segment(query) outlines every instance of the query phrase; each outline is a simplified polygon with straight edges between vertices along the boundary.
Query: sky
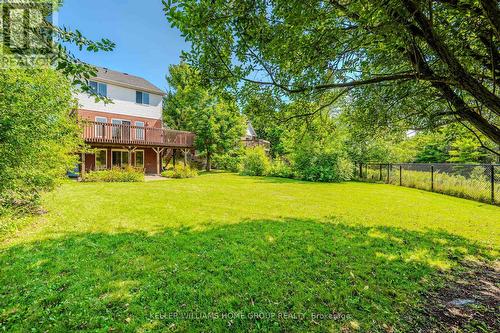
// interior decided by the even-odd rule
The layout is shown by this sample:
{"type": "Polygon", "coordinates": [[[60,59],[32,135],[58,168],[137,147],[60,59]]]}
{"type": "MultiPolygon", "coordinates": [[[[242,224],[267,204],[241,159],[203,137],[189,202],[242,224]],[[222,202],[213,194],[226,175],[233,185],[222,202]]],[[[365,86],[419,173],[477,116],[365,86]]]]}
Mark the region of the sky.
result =
{"type": "Polygon", "coordinates": [[[164,15],[161,0],[65,0],[57,15],[57,22],[59,26],[64,26],[73,30],[78,29],[85,37],[95,40],[107,37],[117,45],[113,52],[79,52],[77,48],[73,46],[67,47],[81,60],[99,66],[143,77],[162,89],[167,89],[167,84],[165,78],[170,64],[178,64],[181,50],[189,50],[189,46],[180,35],[179,31],[171,27],[164,15]]]}

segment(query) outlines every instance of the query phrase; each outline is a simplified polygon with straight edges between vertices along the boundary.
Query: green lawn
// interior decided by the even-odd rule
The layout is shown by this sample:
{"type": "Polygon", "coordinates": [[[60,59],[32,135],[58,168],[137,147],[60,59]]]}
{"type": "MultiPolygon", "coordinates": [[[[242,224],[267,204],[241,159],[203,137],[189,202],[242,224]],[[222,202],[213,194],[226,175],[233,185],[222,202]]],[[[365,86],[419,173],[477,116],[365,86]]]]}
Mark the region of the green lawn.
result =
{"type": "MultiPolygon", "coordinates": [[[[336,331],[408,332],[429,320],[422,320],[421,311],[426,306],[423,294],[444,284],[444,278],[465,270],[461,265],[464,260],[490,262],[497,258],[500,241],[500,208],[480,203],[397,186],[365,183],[322,184],[272,178],[243,177],[231,174],[205,174],[197,178],[139,183],[68,183],[44,197],[44,207],[48,213],[25,223],[23,228],[12,233],[0,243],[0,331],[68,332],[73,330],[127,332],[170,331],[336,331]]],[[[477,329],[472,322],[471,333],[477,329]]]]}

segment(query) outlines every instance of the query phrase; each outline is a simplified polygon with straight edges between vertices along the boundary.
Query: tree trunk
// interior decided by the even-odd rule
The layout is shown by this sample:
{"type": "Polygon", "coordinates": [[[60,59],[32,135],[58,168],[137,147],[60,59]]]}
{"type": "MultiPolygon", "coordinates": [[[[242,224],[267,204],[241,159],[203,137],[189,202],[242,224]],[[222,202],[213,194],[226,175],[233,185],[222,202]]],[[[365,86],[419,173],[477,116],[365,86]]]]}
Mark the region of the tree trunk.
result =
{"type": "MultiPolygon", "coordinates": [[[[453,91],[453,89],[446,84],[441,82],[434,81],[431,84],[434,88],[441,92],[442,95],[455,110],[460,119],[464,120],[470,123],[486,136],[498,144],[500,144],[500,129],[470,108],[462,98],[453,91]]],[[[407,51],[407,55],[415,69],[426,75],[432,76],[434,73],[425,60],[423,54],[414,42],[407,51]]]]}
{"type": "Polygon", "coordinates": [[[499,37],[500,40],[500,10],[499,10],[497,1],[489,0],[481,0],[480,3],[482,8],[485,15],[488,19],[498,39],[499,37]]]}
{"type": "Polygon", "coordinates": [[[209,172],[211,171],[211,152],[207,150],[206,161],[206,171],[209,172]]]}
{"type": "MultiPolygon", "coordinates": [[[[422,38],[437,55],[448,68],[449,72],[461,88],[469,92],[475,99],[486,107],[495,114],[500,115],[500,98],[494,94],[468,73],[462,65],[449,49],[441,38],[435,31],[424,14],[420,10],[417,4],[411,0],[404,0],[403,2],[407,10],[421,29],[410,29],[410,33],[415,34],[422,38]]],[[[410,28],[408,24],[406,28],[410,28]]]]}

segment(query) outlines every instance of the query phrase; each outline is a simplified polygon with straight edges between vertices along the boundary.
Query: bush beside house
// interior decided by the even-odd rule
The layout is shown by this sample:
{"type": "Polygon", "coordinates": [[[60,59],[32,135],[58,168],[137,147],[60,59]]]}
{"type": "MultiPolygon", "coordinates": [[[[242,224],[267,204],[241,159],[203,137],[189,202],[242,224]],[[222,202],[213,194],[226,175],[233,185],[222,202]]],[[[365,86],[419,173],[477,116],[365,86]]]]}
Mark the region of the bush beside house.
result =
{"type": "Polygon", "coordinates": [[[85,178],[82,180],[85,182],[142,182],[145,180],[144,173],[143,169],[134,168],[128,166],[124,168],[113,168],[109,170],[92,171],[86,174],[85,178]]]}
{"type": "Polygon", "coordinates": [[[177,179],[186,178],[192,178],[197,176],[198,172],[196,168],[193,168],[188,165],[184,166],[183,164],[177,164],[171,169],[162,172],[161,174],[163,177],[170,178],[179,178],[177,179]]]}

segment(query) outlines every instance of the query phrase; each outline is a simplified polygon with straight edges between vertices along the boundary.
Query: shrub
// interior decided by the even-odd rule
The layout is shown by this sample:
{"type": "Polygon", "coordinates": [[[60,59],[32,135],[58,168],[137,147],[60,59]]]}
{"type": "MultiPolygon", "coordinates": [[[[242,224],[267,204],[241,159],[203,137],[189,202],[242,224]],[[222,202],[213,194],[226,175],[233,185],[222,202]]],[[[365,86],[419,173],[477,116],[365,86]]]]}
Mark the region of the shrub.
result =
{"type": "Polygon", "coordinates": [[[275,159],[271,164],[271,165],[267,173],[267,175],[273,177],[290,178],[294,178],[294,172],[291,166],[286,162],[282,159],[275,159]]]}
{"type": "Polygon", "coordinates": [[[214,168],[220,170],[224,170],[234,172],[238,172],[239,170],[239,166],[241,162],[241,154],[235,153],[227,153],[225,154],[218,154],[214,156],[213,155],[212,165],[214,168]]]}
{"type": "Polygon", "coordinates": [[[340,153],[334,152],[324,152],[316,153],[304,151],[296,158],[294,165],[295,171],[301,179],[309,181],[328,182],[340,182],[352,179],[353,175],[354,167],[351,161],[344,157],[340,153]]]}
{"type": "Polygon", "coordinates": [[[83,181],[88,182],[144,182],[144,170],[126,166],[124,169],[118,168],[113,168],[109,170],[92,171],[87,174],[83,180],[83,181]]]}
{"type": "Polygon", "coordinates": [[[266,174],[269,168],[270,164],[269,160],[263,148],[261,147],[251,148],[246,150],[245,154],[242,159],[241,166],[241,174],[245,175],[254,176],[262,176],[266,174]]]}
{"type": "Polygon", "coordinates": [[[80,131],[74,118],[70,116],[71,110],[75,108],[70,82],[51,68],[37,68],[25,69],[15,66],[0,71],[0,210],[0,215],[9,214],[12,209],[14,214],[37,212],[41,192],[53,189],[59,179],[65,176],[66,171],[72,169],[77,162],[77,155],[72,153],[78,150],[82,142],[80,131]]]}
{"type": "Polygon", "coordinates": [[[176,166],[171,169],[162,172],[161,176],[168,178],[192,178],[197,176],[198,175],[198,171],[194,168],[192,168],[188,165],[184,166],[183,164],[177,164],[176,166]]]}

